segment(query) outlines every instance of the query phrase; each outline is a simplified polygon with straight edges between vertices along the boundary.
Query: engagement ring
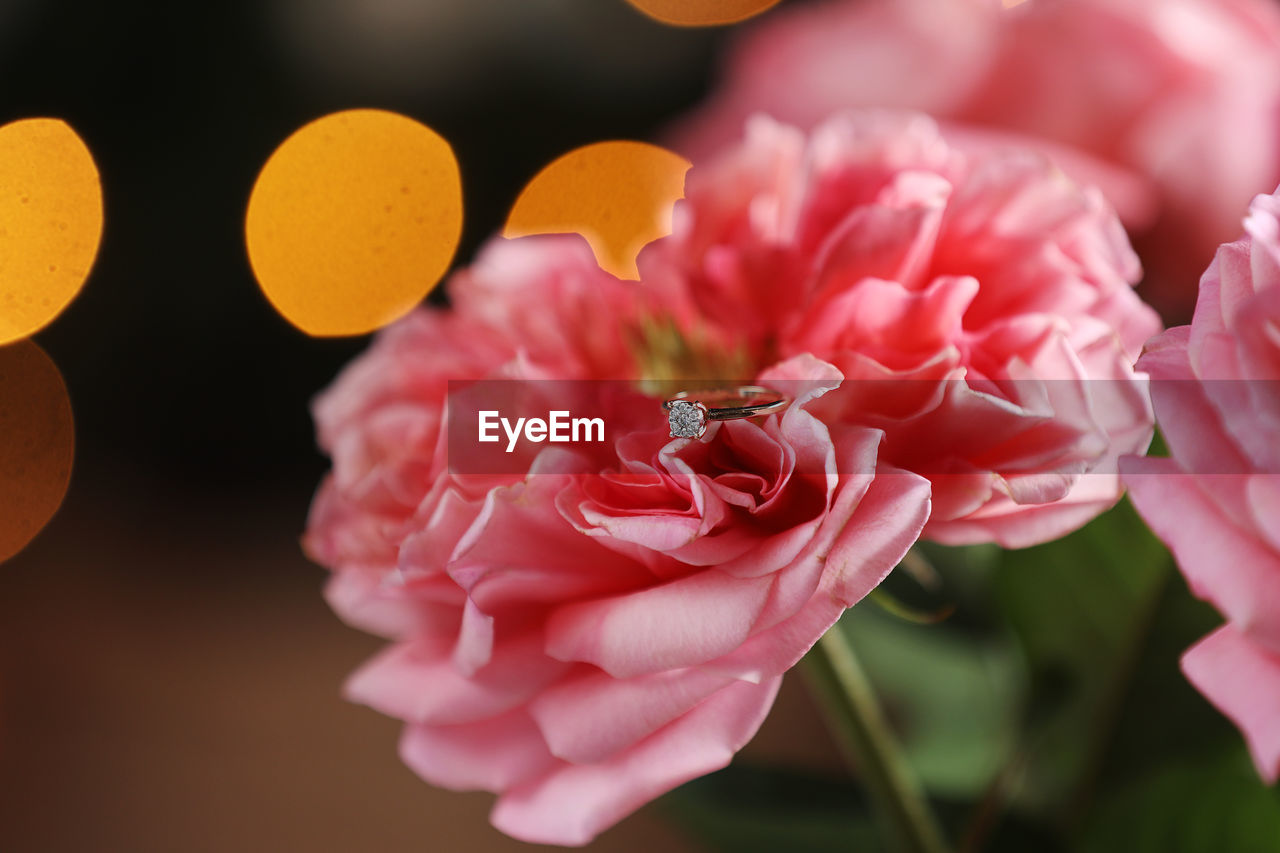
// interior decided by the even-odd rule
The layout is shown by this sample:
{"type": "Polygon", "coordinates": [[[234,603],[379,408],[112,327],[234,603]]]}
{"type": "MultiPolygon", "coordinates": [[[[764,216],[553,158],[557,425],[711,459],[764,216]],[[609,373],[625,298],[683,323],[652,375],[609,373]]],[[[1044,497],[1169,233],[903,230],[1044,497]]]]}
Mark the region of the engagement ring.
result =
{"type": "Polygon", "coordinates": [[[663,409],[667,412],[671,437],[700,438],[705,434],[709,420],[727,420],[767,415],[784,409],[789,403],[787,396],[763,386],[748,385],[695,392],[682,391],[663,403],[663,409]]]}

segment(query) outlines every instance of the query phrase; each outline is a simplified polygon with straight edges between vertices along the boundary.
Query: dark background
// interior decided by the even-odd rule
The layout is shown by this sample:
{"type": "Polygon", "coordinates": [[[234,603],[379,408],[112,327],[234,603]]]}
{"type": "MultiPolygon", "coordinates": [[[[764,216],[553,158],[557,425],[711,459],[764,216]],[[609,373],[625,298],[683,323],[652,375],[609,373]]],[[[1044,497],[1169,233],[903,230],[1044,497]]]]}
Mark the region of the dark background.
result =
{"type": "Polygon", "coordinates": [[[50,115],[67,120],[87,142],[101,170],[106,209],[105,237],[93,275],[81,296],[38,340],[62,368],[76,406],[84,478],[113,461],[150,477],[243,495],[244,488],[273,482],[311,485],[324,467],[312,452],[307,402],[367,341],[308,339],[275,313],[257,290],[243,248],[243,216],[253,182],[270,153],[294,130],[322,114],[358,106],[396,110],[432,126],[454,144],[463,176],[467,220],[456,263],[465,264],[479,244],[498,229],[521,187],[546,163],[575,146],[610,138],[645,138],[703,93],[722,31],[678,30],[652,23],[619,0],[281,0],[208,4],[25,2],[15,5],[6,22],[0,71],[9,82],[0,96],[0,118],[50,115]],[[413,8],[436,9],[434,15],[414,15],[413,8]],[[354,25],[373,17],[365,33],[354,25]]]}
{"type": "MultiPolygon", "coordinates": [[[[279,142],[310,119],[347,107],[386,107],[427,123],[452,142],[461,164],[467,213],[458,265],[499,226],[521,186],[551,159],[578,145],[609,138],[646,138],[704,93],[724,31],[674,30],[649,21],[619,0],[286,0],[190,3],[0,0],[0,123],[35,116],[62,117],[86,140],[102,175],[106,226],[96,266],[80,297],[37,338],[65,375],[77,422],[77,453],[71,488],[61,511],[30,547],[0,568],[0,851],[458,850],[520,848],[486,826],[487,797],[433,791],[397,762],[396,723],[339,699],[341,681],[380,644],[341,625],[320,597],[325,571],[305,561],[296,545],[311,496],[328,463],[316,452],[307,403],[368,340],[311,340],[278,316],[256,288],[243,248],[243,214],[256,173],[279,142]]],[[[754,749],[809,765],[833,761],[807,700],[791,685],[754,749]]],[[[689,849],[673,830],[645,812],[598,841],[598,849],[689,849]]]]}

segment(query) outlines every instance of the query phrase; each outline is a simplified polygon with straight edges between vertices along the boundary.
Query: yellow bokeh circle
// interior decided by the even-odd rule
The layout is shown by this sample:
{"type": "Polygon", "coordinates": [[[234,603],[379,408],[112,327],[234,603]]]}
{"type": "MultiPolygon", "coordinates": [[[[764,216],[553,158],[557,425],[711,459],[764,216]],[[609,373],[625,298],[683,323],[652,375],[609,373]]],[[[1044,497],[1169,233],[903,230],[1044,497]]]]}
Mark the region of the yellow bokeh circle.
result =
{"type": "Polygon", "coordinates": [[[103,226],[103,201],[98,171],[86,145],[66,123],[55,119],[38,118],[15,121],[0,128],[0,345],[31,335],[51,322],[72,300],[84,284],[97,254],[103,226]]]}
{"type": "Polygon", "coordinates": [[[300,329],[314,336],[358,335],[373,331],[408,313],[440,281],[453,259],[461,235],[463,212],[461,178],[455,155],[446,140],[429,128],[404,116],[380,110],[362,109],[331,114],[304,126],[282,143],[265,164],[251,193],[245,225],[249,261],[264,293],[281,314],[300,329]]]}
{"type": "Polygon", "coordinates": [[[601,268],[621,279],[638,280],[636,256],[646,244],[671,232],[673,206],[684,194],[684,178],[691,164],[685,159],[659,146],[633,141],[610,141],[592,144],[571,151],[549,164],[530,181],[514,203],[503,233],[508,238],[555,233],[578,233],[587,240],[601,268]]]}
{"type": "Polygon", "coordinates": [[[757,15],[777,4],[781,0],[627,0],[631,5],[653,18],[662,22],[678,26],[715,26],[735,23],[757,15]]]}
{"type": "Polygon", "coordinates": [[[14,556],[34,538],[53,516],[61,504],[68,487],[74,454],[74,426],[70,401],[61,374],[46,354],[31,340],[23,340],[0,347],[0,562],[14,556]]]}

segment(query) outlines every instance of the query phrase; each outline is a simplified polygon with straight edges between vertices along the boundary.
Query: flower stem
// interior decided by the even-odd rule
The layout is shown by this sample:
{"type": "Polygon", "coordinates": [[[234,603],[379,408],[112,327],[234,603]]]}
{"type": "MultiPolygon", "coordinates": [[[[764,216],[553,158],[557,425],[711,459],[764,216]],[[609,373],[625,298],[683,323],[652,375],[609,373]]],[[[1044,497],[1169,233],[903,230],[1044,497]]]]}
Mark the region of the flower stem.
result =
{"type": "Polygon", "coordinates": [[[845,754],[867,789],[889,849],[906,853],[944,853],[949,849],[920,784],[889,727],[872,688],[845,633],[837,623],[828,631],[805,659],[812,682],[824,701],[829,720],[845,754]]]}

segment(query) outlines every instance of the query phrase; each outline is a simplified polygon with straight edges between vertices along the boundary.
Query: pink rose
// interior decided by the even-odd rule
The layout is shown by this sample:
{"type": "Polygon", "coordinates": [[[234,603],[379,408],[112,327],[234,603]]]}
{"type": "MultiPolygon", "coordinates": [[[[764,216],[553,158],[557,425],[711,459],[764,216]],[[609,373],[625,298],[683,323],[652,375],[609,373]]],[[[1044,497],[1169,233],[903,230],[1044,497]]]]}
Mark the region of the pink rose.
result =
{"type": "Polygon", "coordinates": [[[1116,458],[1145,448],[1153,428],[1145,386],[1131,368],[1143,342],[1161,328],[1157,317],[1131,290],[1141,271],[1118,221],[1096,190],[1079,188],[1033,151],[993,145],[957,149],[930,119],[918,114],[855,112],[832,118],[808,135],[759,116],[749,124],[746,140],[691,170],[685,200],[677,204],[672,237],[654,244],[639,258],[644,282],[682,281],[700,315],[707,346],[756,372],[775,361],[808,353],[837,367],[845,381],[840,390],[814,402],[813,410],[826,422],[871,425],[887,433],[881,459],[931,479],[934,509],[925,535],[952,544],[994,541],[1013,548],[1050,540],[1080,526],[1119,499],[1116,458]]]}
{"type": "Polygon", "coordinates": [[[972,134],[1012,134],[1048,153],[1074,178],[1101,186],[1137,237],[1150,276],[1152,296],[1162,307],[1181,314],[1190,308],[1196,282],[1184,270],[1204,268],[1217,244],[1235,236],[1237,213],[1257,188],[1280,182],[1280,10],[1267,0],[1027,0],[1009,10],[998,0],[831,0],[825,3],[782,8],[748,31],[731,52],[723,82],[710,101],[681,128],[675,143],[697,161],[738,136],[744,119],[756,111],[809,128],[837,110],[852,107],[912,108],[964,125],[972,134]]]}
{"type": "MultiPolygon", "coordinates": [[[[329,587],[331,602],[354,624],[371,632],[394,635],[413,612],[364,595],[396,569],[400,542],[421,521],[414,515],[440,484],[446,466],[445,403],[449,381],[490,377],[584,379],[633,377],[638,369],[623,342],[640,317],[655,313],[657,296],[601,271],[586,243],[566,237],[494,241],[481,252],[475,264],[452,276],[450,291],[458,310],[419,310],[381,332],[368,352],[348,366],[331,389],[314,402],[319,446],[333,458],[333,471],[316,498],[306,537],[307,548],[323,564],[341,569],[329,587]],[[356,611],[367,604],[372,608],[366,615],[356,611]]],[[[481,490],[516,477],[483,478],[472,476],[465,483],[481,490]]]]}
{"type": "Polygon", "coordinates": [[[1194,593],[1211,602],[1227,617],[1228,623],[1185,653],[1182,668],[1196,687],[1243,730],[1261,776],[1274,783],[1280,775],[1280,193],[1254,199],[1242,239],[1222,246],[1203,278],[1192,325],[1169,330],[1151,342],[1138,365],[1150,373],[1156,415],[1171,457],[1123,459],[1125,479],[1138,510],[1173,552],[1194,593]]]}
{"type": "Polygon", "coordinates": [[[333,570],[328,599],[347,622],[391,639],[388,650],[352,677],[348,695],[405,721],[404,761],[436,785],[498,792],[494,823],[526,840],[581,844],[651,798],[726,763],[759,727],[783,673],[894,566],[924,528],[941,541],[1023,544],[1051,539],[1089,519],[1119,496],[1114,457],[1144,448],[1152,428],[1148,401],[1130,360],[1159,323],[1129,287],[1139,270],[1117,221],[1095,191],[1080,190],[1036,154],[994,146],[957,150],[920,114],[865,113],[834,120],[811,135],[760,120],[745,144],[696,169],[675,215],[676,231],[640,255],[641,283],[622,282],[598,270],[584,242],[571,236],[494,242],[449,284],[454,309],[420,311],[385,332],[315,405],[320,441],[335,463],[313,506],[304,543],[313,557],[333,570]],[[605,445],[571,451],[539,445],[520,469],[489,475],[459,473],[449,452],[449,380],[643,380],[692,377],[772,383],[794,394],[792,406],[768,419],[714,424],[702,441],[669,440],[653,397],[601,398],[606,422],[623,425],[605,445]]]}
{"type": "Polygon", "coordinates": [[[841,381],[836,369],[803,355],[777,368],[775,377],[809,386],[782,415],[713,425],[703,441],[670,440],[654,399],[638,396],[627,405],[653,411],[652,428],[627,431],[597,456],[547,449],[537,455],[527,475],[452,475],[445,463],[446,380],[480,376],[545,377],[554,365],[566,376],[630,371],[619,328],[652,309],[631,302],[642,290],[580,266],[582,246],[568,239],[497,242],[473,269],[453,279],[456,311],[421,311],[385,332],[315,405],[321,443],[334,457],[334,469],[315,500],[305,541],[309,554],[334,571],[327,594],[336,611],[352,624],[392,639],[390,647],[352,676],[348,696],[406,722],[400,755],[425,780],[452,789],[498,792],[492,820],[503,831],[527,841],[580,845],[660,793],[724,765],[753,736],[771,705],[781,677],[851,605],[881,581],[916,539],[928,514],[928,483],[915,475],[878,468],[879,431],[851,426],[831,431],[807,411],[811,401],[841,381]],[[494,296],[515,280],[534,288],[507,301],[494,296]]]}

